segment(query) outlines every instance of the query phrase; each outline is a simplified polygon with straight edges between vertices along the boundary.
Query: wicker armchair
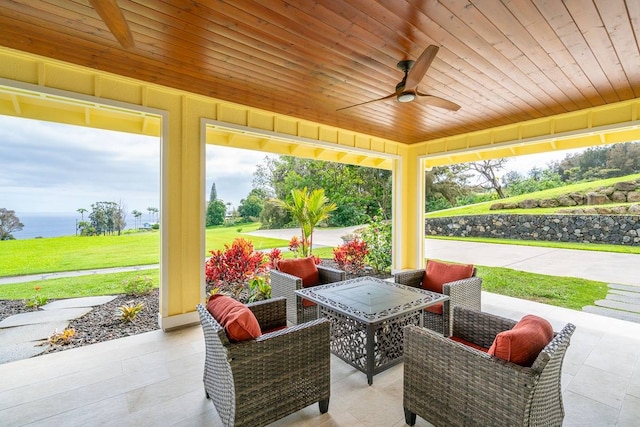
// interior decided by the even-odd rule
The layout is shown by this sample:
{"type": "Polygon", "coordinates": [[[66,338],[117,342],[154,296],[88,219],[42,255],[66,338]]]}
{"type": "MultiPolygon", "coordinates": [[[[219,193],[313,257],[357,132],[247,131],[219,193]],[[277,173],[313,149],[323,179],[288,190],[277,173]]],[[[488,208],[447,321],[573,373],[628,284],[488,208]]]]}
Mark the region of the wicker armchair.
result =
{"type": "MultiPolygon", "coordinates": [[[[443,304],[443,310],[442,315],[424,310],[424,326],[446,336],[450,335],[450,327],[453,307],[460,306],[478,310],[481,310],[481,301],[482,279],[476,276],[476,269],[474,268],[472,277],[465,279],[447,283],[443,285],[443,294],[449,296],[449,300],[443,304]]],[[[415,287],[421,287],[425,272],[425,269],[416,269],[398,272],[394,276],[394,282],[400,284],[415,287]]]]}
{"type": "MultiPolygon", "coordinates": [[[[206,396],[211,399],[222,421],[225,426],[262,426],[284,417],[318,401],[321,414],[328,411],[330,392],[330,330],[329,321],[324,319],[267,333],[256,339],[231,344],[224,330],[202,304],[197,306],[205,338],[206,354],[204,373],[204,384],[206,396]]],[[[263,331],[285,326],[286,299],[276,298],[247,305],[256,317],[263,331]]]]}
{"type": "MultiPolygon", "coordinates": [[[[561,426],[564,416],[561,389],[561,370],[564,356],[575,328],[573,324],[567,324],[540,353],[531,367],[525,367],[497,358],[424,328],[409,326],[404,329],[404,408],[407,425],[415,425],[416,414],[436,426],[539,426],[561,426]]],[[[496,335],[500,332],[512,328],[516,322],[508,319],[460,307],[454,307],[453,335],[486,348],[490,347],[496,335]]]]}
{"type": "MultiPolygon", "coordinates": [[[[317,306],[303,306],[301,298],[296,295],[294,291],[303,288],[302,283],[302,278],[273,269],[270,272],[270,281],[272,289],[272,297],[283,297],[287,299],[287,320],[292,324],[300,324],[318,318],[317,306]]],[[[319,265],[317,267],[319,275],[320,284],[327,284],[346,280],[346,274],[344,271],[319,265]]]]}

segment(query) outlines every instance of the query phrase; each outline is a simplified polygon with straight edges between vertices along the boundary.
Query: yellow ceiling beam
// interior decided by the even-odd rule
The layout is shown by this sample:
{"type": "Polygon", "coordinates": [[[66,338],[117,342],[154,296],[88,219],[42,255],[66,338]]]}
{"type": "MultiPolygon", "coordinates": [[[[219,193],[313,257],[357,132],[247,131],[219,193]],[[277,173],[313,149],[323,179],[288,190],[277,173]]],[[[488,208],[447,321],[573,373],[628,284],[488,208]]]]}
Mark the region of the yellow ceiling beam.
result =
{"type": "MultiPolygon", "coordinates": [[[[253,112],[245,116],[252,123],[260,125],[260,129],[247,127],[209,120],[205,120],[205,140],[207,144],[229,146],[281,155],[286,155],[309,159],[342,163],[390,170],[392,166],[392,160],[397,157],[382,153],[377,153],[361,147],[364,145],[368,147],[372,146],[370,138],[348,132],[341,133],[336,130],[317,125],[313,126],[309,123],[300,123],[296,120],[286,120],[282,118],[275,120],[269,120],[263,115],[253,112]],[[291,131],[306,136],[292,135],[291,131]],[[286,134],[275,131],[277,130],[290,132],[286,134]],[[272,125],[271,130],[265,129],[268,125],[272,125]],[[233,145],[229,142],[233,135],[233,145]]],[[[228,120],[231,115],[231,110],[227,110],[224,115],[228,120]]],[[[238,115],[234,120],[239,121],[241,115],[239,111],[235,111],[238,115]]]]}

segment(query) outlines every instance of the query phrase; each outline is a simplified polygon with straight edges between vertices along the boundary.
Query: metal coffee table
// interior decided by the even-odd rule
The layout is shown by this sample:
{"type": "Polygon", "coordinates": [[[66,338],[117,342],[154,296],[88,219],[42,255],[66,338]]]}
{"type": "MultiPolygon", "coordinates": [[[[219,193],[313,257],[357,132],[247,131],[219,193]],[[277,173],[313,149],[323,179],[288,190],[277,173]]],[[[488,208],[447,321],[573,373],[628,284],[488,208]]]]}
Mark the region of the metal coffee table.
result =
{"type": "Polygon", "coordinates": [[[294,291],[300,296],[317,303],[320,315],[331,320],[331,352],[367,375],[368,385],[372,384],[374,375],[400,362],[403,355],[403,327],[409,325],[422,325],[422,311],[425,307],[448,300],[447,296],[421,289],[397,284],[370,277],[362,277],[294,291]]]}

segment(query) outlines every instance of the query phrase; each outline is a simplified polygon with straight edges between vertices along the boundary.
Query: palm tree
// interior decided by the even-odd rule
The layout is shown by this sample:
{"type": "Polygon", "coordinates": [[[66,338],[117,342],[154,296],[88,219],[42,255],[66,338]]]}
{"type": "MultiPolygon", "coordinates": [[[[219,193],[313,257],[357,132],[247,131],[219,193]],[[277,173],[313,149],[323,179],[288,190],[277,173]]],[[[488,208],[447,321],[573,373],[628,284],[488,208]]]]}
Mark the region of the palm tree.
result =
{"type": "Polygon", "coordinates": [[[86,211],[87,213],[87,210],[83,208],[80,208],[76,210],[78,211],[76,212],[81,213],[81,221],[84,221],[84,216],[83,216],[86,211]]]}
{"type": "Polygon", "coordinates": [[[157,222],[157,213],[159,212],[158,208],[152,207],[148,207],[147,210],[149,211],[150,217],[151,215],[156,222],[157,222]]]}
{"type": "Polygon", "coordinates": [[[337,208],[336,204],[330,203],[326,197],[323,189],[317,189],[310,193],[306,186],[301,190],[295,189],[291,191],[292,203],[276,199],[276,203],[291,213],[294,218],[301,226],[302,240],[302,256],[305,257],[311,255],[313,229],[317,224],[328,217],[330,213],[337,208]]]}
{"type": "Polygon", "coordinates": [[[139,219],[142,215],[142,212],[135,210],[134,210],[131,212],[135,219],[135,223],[136,231],[138,228],[139,219]]]}

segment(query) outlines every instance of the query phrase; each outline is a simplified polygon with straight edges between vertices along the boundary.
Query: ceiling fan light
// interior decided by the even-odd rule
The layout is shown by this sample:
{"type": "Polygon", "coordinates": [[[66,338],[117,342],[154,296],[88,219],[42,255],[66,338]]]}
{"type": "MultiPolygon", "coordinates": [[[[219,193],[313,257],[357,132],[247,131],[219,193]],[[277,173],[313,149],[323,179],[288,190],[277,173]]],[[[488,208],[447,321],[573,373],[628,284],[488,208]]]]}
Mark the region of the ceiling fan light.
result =
{"type": "Polygon", "coordinates": [[[415,93],[408,91],[400,93],[397,97],[397,100],[404,103],[413,101],[416,97],[415,93]]]}

